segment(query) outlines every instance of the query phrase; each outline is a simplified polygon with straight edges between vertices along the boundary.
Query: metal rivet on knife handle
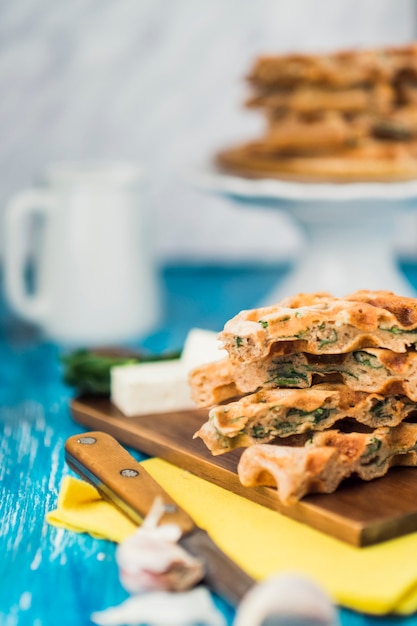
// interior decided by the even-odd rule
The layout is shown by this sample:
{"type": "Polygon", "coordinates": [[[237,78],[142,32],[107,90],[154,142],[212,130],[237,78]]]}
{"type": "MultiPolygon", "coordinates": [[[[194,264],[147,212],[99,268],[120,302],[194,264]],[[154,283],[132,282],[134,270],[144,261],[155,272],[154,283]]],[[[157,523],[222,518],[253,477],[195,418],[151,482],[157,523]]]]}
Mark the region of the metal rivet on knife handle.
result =
{"type": "Polygon", "coordinates": [[[96,443],[97,440],[93,437],[80,437],[82,438],[78,438],[77,442],[84,445],[91,445],[95,443],[96,443]]]}
{"type": "Polygon", "coordinates": [[[139,472],[133,469],[124,469],[120,471],[120,473],[123,477],[132,478],[138,476],[139,472]]]}

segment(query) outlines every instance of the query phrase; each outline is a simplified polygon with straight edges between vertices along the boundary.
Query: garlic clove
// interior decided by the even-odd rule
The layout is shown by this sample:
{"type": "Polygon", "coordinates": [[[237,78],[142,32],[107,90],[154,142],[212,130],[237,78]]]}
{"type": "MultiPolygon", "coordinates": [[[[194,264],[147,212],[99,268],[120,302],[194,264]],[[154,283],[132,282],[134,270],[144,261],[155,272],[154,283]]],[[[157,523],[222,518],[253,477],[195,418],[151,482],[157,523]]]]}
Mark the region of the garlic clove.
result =
{"type": "Polygon", "coordinates": [[[99,612],[92,613],[91,620],[100,626],[116,626],[123,625],[132,626],[142,624],[149,626],[185,626],[197,624],[208,626],[226,626],[226,622],[223,616],[215,606],[207,587],[197,587],[189,591],[176,593],[160,591],[133,596],[118,606],[99,612]]]}
{"type": "Polygon", "coordinates": [[[324,590],[311,580],[300,575],[289,573],[287,574],[274,576],[254,586],[243,598],[238,608],[234,622],[234,626],[338,626],[339,621],[336,607],[324,590]]]}
{"type": "Polygon", "coordinates": [[[116,551],[116,559],[119,569],[120,580],[125,589],[131,593],[138,593],[145,590],[160,590],[183,591],[197,584],[204,577],[204,570],[202,562],[190,554],[175,542],[181,537],[181,530],[174,525],[175,532],[165,526],[159,526],[150,529],[141,527],[134,534],[119,545],[116,551]]]}

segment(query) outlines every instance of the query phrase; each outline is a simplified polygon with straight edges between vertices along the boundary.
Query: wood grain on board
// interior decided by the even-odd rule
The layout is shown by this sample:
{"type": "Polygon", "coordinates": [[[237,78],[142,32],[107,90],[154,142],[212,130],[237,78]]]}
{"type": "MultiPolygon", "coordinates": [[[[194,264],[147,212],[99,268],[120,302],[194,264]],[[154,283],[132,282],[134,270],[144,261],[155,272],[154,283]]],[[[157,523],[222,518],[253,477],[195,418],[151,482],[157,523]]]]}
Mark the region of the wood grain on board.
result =
{"type": "Polygon", "coordinates": [[[334,494],[316,494],[307,496],[293,506],[283,506],[278,499],[276,490],[268,487],[248,488],[241,485],[237,473],[237,466],[241,451],[236,450],[214,458],[200,439],[193,439],[193,435],[207,418],[207,410],[195,410],[126,418],[107,398],[77,398],[70,403],[73,420],[89,429],[107,432],[123,443],[147,455],[159,457],[233,492],[355,546],[366,546],[409,533],[417,530],[417,469],[404,467],[391,468],[386,476],[367,482],[352,478],[346,480],[334,494]]]}

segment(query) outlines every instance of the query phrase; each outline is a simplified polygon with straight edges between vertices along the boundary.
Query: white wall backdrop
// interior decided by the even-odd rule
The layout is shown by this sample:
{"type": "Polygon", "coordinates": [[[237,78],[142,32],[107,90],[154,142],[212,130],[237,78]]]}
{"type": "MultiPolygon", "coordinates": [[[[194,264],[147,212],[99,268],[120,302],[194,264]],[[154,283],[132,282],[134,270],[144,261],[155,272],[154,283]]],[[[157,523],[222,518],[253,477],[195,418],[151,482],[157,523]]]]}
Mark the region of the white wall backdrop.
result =
{"type": "MultiPolygon", "coordinates": [[[[161,258],[276,260],[294,253],[300,241],[298,233],[284,215],[263,210],[242,210],[228,201],[196,192],[180,182],[182,173],[223,146],[256,133],[261,119],[241,106],[246,93],[244,77],[254,57],[263,52],[328,49],[346,46],[403,43],[416,37],[415,0],[196,0],[2,0],[0,7],[0,209],[17,189],[33,185],[48,162],[57,160],[101,158],[134,159],[146,165],[150,178],[150,201],[155,219],[155,247],[161,258]]],[[[417,247],[417,234],[410,227],[401,236],[402,246],[417,247]]]]}

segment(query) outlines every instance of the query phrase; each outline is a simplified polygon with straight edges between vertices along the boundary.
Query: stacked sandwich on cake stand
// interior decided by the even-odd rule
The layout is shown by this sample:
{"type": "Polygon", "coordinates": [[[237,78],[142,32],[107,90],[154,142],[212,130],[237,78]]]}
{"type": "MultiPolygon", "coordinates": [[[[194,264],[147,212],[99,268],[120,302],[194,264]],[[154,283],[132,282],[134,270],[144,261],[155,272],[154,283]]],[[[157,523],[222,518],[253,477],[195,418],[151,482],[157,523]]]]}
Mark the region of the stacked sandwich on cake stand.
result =
{"type": "Polygon", "coordinates": [[[199,173],[199,184],[233,198],[247,206],[265,205],[289,212],[306,233],[306,245],[288,279],[268,296],[269,303],[299,291],[325,290],[339,296],[359,288],[390,290],[401,295],[414,295],[414,291],[397,267],[394,246],[398,223],[405,211],[414,208],[417,196],[417,45],[409,45],[402,48],[344,52],[335,54],[268,56],[257,59],[249,75],[252,93],[247,105],[262,109],[266,120],[266,129],[263,137],[222,151],[217,155],[215,167],[199,173]]]}

